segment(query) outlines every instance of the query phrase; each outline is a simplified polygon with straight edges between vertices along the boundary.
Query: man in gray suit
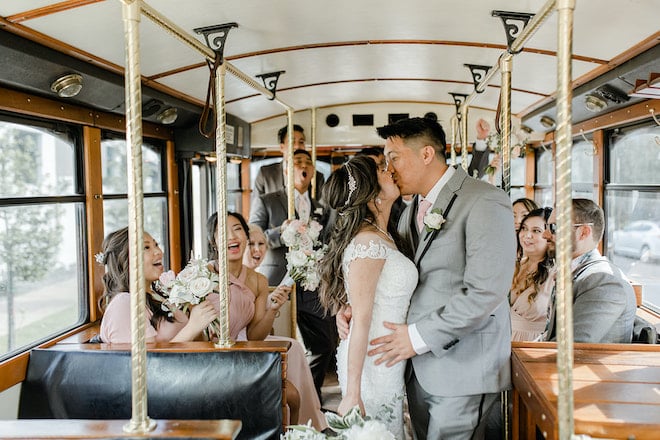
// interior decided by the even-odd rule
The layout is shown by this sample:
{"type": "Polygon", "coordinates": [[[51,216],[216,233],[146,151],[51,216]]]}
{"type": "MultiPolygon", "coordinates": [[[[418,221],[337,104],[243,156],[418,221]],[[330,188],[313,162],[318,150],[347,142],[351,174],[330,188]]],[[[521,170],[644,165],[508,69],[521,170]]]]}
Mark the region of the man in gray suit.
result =
{"type": "MultiPolygon", "coordinates": [[[[263,195],[283,189],[285,186],[284,167],[286,164],[286,156],[288,149],[288,138],[287,133],[288,127],[284,126],[278,132],[278,139],[281,153],[284,159],[280,162],[262,166],[258,173],[254,183],[254,189],[252,196],[252,201],[263,195]]],[[[294,151],[300,149],[305,150],[305,137],[303,127],[297,124],[293,124],[293,137],[294,151]]],[[[316,171],[316,176],[317,194],[320,194],[320,190],[324,182],[323,176],[320,172],[316,171]]]]}
{"type": "MultiPolygon", "coordinates": [[[[599,253],[597,246],[602,237],[604,228],[604,215],[602,209],[593,201],[586,199],[572,199],[572,281],[574,341],[594,343],[630,343],[632,339],[633,327],[636,311],[636,300],[632,286],[620,269],[599,253]]],[[[556,325],[554,295],[550,303],[548,327],[544,335],[546,340],[556,340],[556,325]]],[[[549,219],[544,235],[550,245],[554,247],[556,226],[556,215],[554,210],[549,219]]]]}
{"type": "Polygon", "coordinates": [[[370,341],[374,348],[368,354],[379,356],[375,362],[390,365],[409,359],[406,382],[411,417],[416,439],[483,439],[484,417],[500,392],[510,387],[510,365],[511,331],[507,295],[511,285],[515,258],[515,241],[511,204],[506,194],[492,185],[468,177],[462,168],[449,167],[444,156],[446,149],[445,133],[437,122],[422,118],[411,118],[378,128],[379,135],[386,140],[385,153],[389,169],[402,194],[419,194],[404,212],[399,223],[399,232],[416,248],[414,260],[419,270],[419,283],[412,296],[407,323],[383,323],[393,333],[370,341]]]}

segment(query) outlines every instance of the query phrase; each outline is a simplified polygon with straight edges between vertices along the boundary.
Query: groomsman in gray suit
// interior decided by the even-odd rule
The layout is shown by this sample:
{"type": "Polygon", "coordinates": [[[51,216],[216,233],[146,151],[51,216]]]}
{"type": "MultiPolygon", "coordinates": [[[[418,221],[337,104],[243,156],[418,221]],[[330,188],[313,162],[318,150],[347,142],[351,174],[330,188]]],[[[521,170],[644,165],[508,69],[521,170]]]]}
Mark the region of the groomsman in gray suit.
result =
{"type": "MultiPolygon", "coordinates": [[[[602,209],[593,201],[586,199],[572,199],[572,277],[574,341],[593,343],[631,343],[636,310],[636,300],[632,286],[620,269],[599,253],[597,246],[602,237],[604,228],[604,215],[602,209]]],[[[550,304],[548,327],[544,335],[544,340],[556,340],[556,305],[553,297],[550,304]]],[[[544,235],[550,245],[554,247],[556,226],[556,214],[554,210],[549,219],[544,235]]]]}
{"type": "MultiPolygon", "coordinates": [[[[283,156],[283,161],[271,164],[262,166],[259,171],[255,179],[252,197],[253,201],[263,195],[283,189],[285,186],[285,177],[283,168],[286,164],[286,156],[288,149],[288,138],[287,133],[288,127],[284,126],[278,132],[278,139],[281,152],[283,156]]],[[[293,124],[293,137],[294,151],[300,149],[305,150],[305,137],[303,127],[297,124],[293,124]]],[[[316,183],[317,194],[320,194],[320,190],[324,182],[323,174],[316,170],[316,183]]]]}
{"type": "Polygon", "coordinates": [[[511,330],[507,295],[511,285],[515,258],[515,241],[511,202],[503,191],[487,183],[470,178],[462,168],[449,167],[445,160],[446,140],[442,127],[435,121],[422,118],[410,118],[377,129],[379,135],[386,140],[385,153],[389,169],[402,194],[418,194],[400,218],[399,231],[416,249],[414,259],[419,271],[419,283],[412,296],[407,323],[383,323],[393,333],[373,340],[369,355],[378,356],[376,362],[391,365],[409,359],[406,380],[410,412],[416,439],[479,439],[484,437],[484,417],[501,391],[510,387],[511,330]]]}

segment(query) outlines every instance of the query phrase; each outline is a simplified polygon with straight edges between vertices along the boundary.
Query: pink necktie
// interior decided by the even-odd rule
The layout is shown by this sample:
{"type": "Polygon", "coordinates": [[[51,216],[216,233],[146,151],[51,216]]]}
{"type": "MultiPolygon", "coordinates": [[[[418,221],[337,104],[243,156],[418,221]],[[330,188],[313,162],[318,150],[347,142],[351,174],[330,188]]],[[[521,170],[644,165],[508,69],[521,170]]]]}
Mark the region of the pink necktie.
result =
{"type": "Polygon", "coordinates": [[[309,221],[310,212],[310,208],[308,198],[304,195],[298,194],[296,197],[296,201],[298,202],[297,206],[297,210],[299,219],[305,222],[309,221]]]}
{"type": "Polygon", "coordinates": [[[416,217],[418,229],[419,232],[422,232],[424,225],[424,217],[429,209],[432,205],[432,203],[426,199],[422,199],[418,207],[417,217],[416,217]]]}

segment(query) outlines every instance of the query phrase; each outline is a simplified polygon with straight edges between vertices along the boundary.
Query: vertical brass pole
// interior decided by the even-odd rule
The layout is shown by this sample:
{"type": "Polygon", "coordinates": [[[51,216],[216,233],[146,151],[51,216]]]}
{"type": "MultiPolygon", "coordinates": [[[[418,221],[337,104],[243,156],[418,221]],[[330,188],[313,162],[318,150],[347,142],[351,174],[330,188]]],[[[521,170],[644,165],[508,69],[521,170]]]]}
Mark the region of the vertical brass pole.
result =
{"type": "Polygon", "coordinates": [[[131,374],[132,396],[132,418],[124,427],[124,431],[139,433],[155,429],[155,422],[149,419],[147,413],[147,361],[145,328],[146,314],[145,306],[146,302],[143,257],[144,239],[143,216],[142,145],[141,81],[139,47],[139,25],[141,16],[139,0],[123,0],[122,11],[124,26],[126,59],[125,84],[126,128],[127,159],[128,201],[129,267],[131,310],[131,374]]]}
{"type": "MultiPolygon", "coordinates": [[[[510,196],[511,182],[511,97],[511,83],[512,63],[513,55],[506,53],[500,57],[501,84],[500,104],[501,112],[499,121],[495,121],[496,124],[501,124],[501,150],[503,167],[502,168],[502,189],[510,196]]],[[[501,407],[503,422],[503,429],[504,439],[508,440],[509,436],[509,420],[508,405],[509,395],[508,391],[501,392],[501,407]]]]}
{"type": "Polygon", "coordinates": [[[288,219],[291,220],[295,218],[295,204],[294,181],[293,158],[293,150],[294,152],[293,141],[294,137],[293,132],[293,110],[289,109],[287,110],[288,124],[287,130],[288,148],[286,152],[287,180],[286,187],[287,185],[288,205],[288,219]]]}
{"type": "MultiPolygon", "coordinates": [[[[286,162],[287,170],[287,183],[288,219],[291,220],[295,219],[295,199],[293,155],[294,148],[293,145],[293,109],[287,109],[288,125],[287,131],[288,143],[288,148],[285,154],[287,158],[286,162]]],[[[296,307],[297,303],[296,296],[296,290],[294,287],[290,296],[292,319],[296,319],[296,326],[297,324],[297,314],[296,307]]],[[[292,324],[296,331],[292,331],[292,337],[296,338],[297,325],[295,328],[292,324]]]]}
{"type": "Polygon", "coordinates": [[[513,55],[506,53],[500,58],[501,76],[501,93],[500,97],[501,109],[500,121],[495,121],[496,124],[501,124],[501,150],[503,167],[502,168],[502,188],[508,194],[510,194],[511,182],[511,76],[513,55]]]}
{"type": "Polygon", "coordinates": [[[461,113],[461,166],[466,172],[468,168],[467,156],[468,144],[468,116],[468,107],[466,102],[464,102],[460,109],[461,113]]]}
{"type": "Polygon", "coordinates": [[[450,161],[450,165],[455,167],[456,163],[456,143],[458,127],[458,120],[455,115],[450,119],[451,129],[451,138],[450,161]]]}
{"type": "MultiPolygon", "coordinates": [[[[316,169],[317,157],[316,140],[317,131],[316,133],[317,126],[316,123],[316,109],[314,106],[311,110],[311,151],[312,161],[315,171],[316,169]]],[[[317,189],[316,172],[314,172],[311,182],[311,194],[312,198],[316,199],[317,195],[317,189]]]]}
{"type": "Polygon", "coordinates": [[[572,273],[571,268],[572,245],[571,241],[572,229],[572,204],[571,159],[572,139],[571,108],[572,92],[571,88],[572,72],[571,65],[572,51],[573,13],[575,6],[575,0],[557,0],[558,16],[557,88],[557,126],[555,134],[556,144],[556,169],[555,174],[557,221],[558,228],[556,242],[558,263],[557,284],[557,361],[559,385],[558,396],[559,439],[564,440],[572,439],[574,427],[573,411],[574,405],[572,383],[573,353],[572,273]]]}
{"type": "Polygon", "coordinates": [[[216,168],[216,200],[218,224],[218,235],[221,243],[217,243],[218,252],[220,311],[219,317],[220,325],[220,334],[216,347],[229,347],[233,345],[229,330],[229,285],[227,265],[227,230],[226,226],[227,200],[227,178],[226,174],[227,158],[226,135],[225,94],[224,90],[226,67],[224,61],[218,68],[215,73],[216,102],[214,102],[216,122],[216,168]]]}

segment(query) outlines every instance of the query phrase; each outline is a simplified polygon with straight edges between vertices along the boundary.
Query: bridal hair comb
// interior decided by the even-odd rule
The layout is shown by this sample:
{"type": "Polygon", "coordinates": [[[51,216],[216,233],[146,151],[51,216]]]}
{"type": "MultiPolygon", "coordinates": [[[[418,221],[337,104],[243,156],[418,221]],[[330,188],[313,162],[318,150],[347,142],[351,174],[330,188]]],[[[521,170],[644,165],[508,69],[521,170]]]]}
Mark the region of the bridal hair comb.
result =
{"type": "Polygon", "coordinates": [[[94,258],[98,264],[105,265],[106,263],[106,257],[104,253],[102,252],[98,252],[100,253],[95,254],[94,258]]]}
{"type": "Polygon", "coordinates": [[[349,190],[348,195],[344,204],[344,207],[348,206],[352,195],[355,190],[357,187],[357,183],[351,172],[347,162],[345,166],[348,176],[348,188],[349,190]]]}

